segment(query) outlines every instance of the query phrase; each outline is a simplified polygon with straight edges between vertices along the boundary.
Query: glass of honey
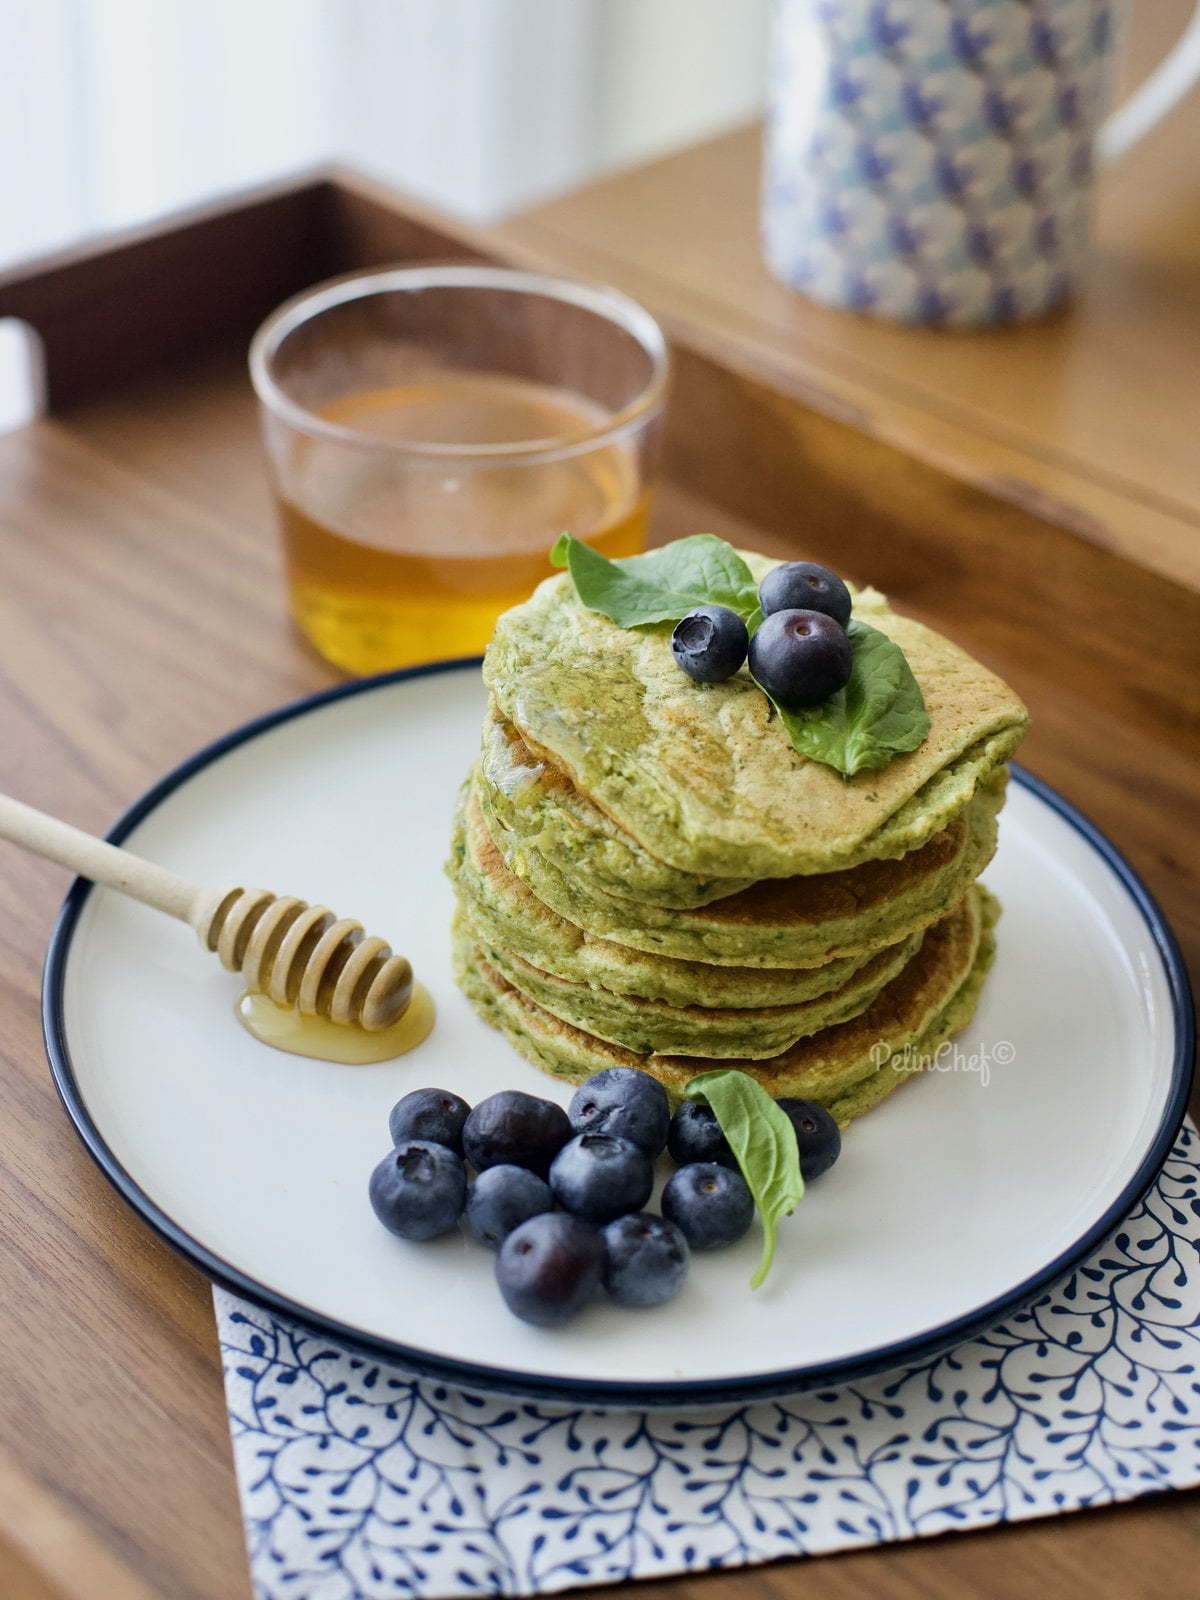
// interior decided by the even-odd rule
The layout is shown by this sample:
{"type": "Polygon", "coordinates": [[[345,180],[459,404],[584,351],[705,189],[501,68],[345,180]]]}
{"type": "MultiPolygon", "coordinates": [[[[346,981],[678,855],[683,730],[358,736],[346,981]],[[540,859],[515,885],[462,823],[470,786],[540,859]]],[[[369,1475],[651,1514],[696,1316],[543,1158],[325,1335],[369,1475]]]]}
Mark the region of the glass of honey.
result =
{"type": "Polygon", "coordinates": [[[613,558],[635,554],[645,546],[649,492],[667,374],[664,338],[653,318],[633,301],[609,289],[479,264],[414,265],[353,275],[317,286],[281,306],[257,332],[249,354],[279,513],[292,606],[301,631],[331,663],[355,675],[483,651],[497,616],[551,573],[548,554],[559,533],[567,530],[613,558]]]}

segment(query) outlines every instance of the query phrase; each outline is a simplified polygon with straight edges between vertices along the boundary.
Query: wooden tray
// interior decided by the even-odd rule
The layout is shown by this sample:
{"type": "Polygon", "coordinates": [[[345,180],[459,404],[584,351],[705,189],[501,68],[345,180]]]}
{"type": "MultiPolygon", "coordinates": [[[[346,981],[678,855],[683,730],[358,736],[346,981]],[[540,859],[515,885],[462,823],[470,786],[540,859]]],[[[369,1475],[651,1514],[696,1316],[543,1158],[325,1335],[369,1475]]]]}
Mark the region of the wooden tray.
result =
{"type": "MultiPolygon", "coordinates": [[[[449,223],[358,178],[323,172],[0,277],[0,314],[28,322],[45,348],[47,418],[0,438],[0,727],[0,787],[98,830],[159,774],[229,726],[334,679],[290,627],[244,352],[251,330],[284,296],[333,273],[404,259],[486,258],[555,270],[553,250],[449,223]]],[[[809,554],[876,584],[985,658],[1024,692],[1035,718],[1024,758],[1122,844],[1164,904],[1194,965],[1200,952],[1200,789],[1197,684],[1200,595],[1048,505],[975,486],[870,431],[863,415],[701,324],[662,295],[646,296],[673,336],[675,366],[655,535],[710,531],[777,554],[809,554]]],[[[87,1594],[89,1563],[116,1565],[105,1595],[237,1596],[245,1584],[206,1287],[125,1213],[83,1156],[53,1101],[36,1026],[40,957],[65,880],[45,863],[0,857],[0,907],[7,919],[0,974],[6,993],[0,1074],[9,1161],[0,1171],[0,1199],[15,1216],[0,1303],[0,1390],[14,1406],[10,1440],[36,1394],[38,1420],[10,1464],[0,1459],[0,1581],[43,1548],[27,1531],[57,1517],[72,1533],[81,1576],[61,1593],[87,1594]]],[[[916,1549],[856,1558],[863,1593],[886,1591],[885,1574],[906,1567],[911,1588],[942,1583],[921,1570],[947,1558],[916,1549]]],[[[1081,1547],[1121,1571],[1120,1525],[1161,1516],[1151,1508],[1093,1524],[1081,1547]]],[[[1142,1539],[1127,1584],[1141,1583],[1162,1537],[1142,1539]]],[[[1004,1542],[1032,1553],[1045,1534],[1029,1529],[1004,1542]]],[[[750,1575],[715,1582],[743,1592],[764,1581],[750,1575]]],[[[805,1590],[831,1593],[810,1566],[805,1590]]]]}

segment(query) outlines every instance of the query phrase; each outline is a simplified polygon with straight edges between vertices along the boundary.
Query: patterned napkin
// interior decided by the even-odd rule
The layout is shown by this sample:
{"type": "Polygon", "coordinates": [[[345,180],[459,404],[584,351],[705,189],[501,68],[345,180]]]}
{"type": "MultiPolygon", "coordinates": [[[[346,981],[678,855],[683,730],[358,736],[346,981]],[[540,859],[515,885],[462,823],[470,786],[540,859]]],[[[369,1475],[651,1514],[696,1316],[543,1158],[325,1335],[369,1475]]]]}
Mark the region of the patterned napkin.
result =
{"type": "Polygon", "coordinates": [[[219,1290],[215,1294],[230,1419],[252,1574],[258,1600],[379,1600],[385,1596],[533,1595],[579,1586],[826,1552],[1047,1515],[1200,1483],[1200,1137],[1187,1123],[1156,1185],[1134,1212],[1085,1263],[1027,1310],[933,1361],[839,1388],[718,1412],[634,1414],[474,1394],[407,1377],[402,1371],[357,1355],[219,1290]]]}

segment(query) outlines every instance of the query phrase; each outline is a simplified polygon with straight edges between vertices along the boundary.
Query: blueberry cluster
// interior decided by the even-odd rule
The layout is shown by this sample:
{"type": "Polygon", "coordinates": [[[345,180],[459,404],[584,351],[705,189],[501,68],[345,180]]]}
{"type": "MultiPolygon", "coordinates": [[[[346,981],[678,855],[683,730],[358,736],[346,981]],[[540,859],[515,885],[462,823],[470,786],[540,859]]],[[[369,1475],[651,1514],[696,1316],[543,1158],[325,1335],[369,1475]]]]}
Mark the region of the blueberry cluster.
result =
{"type": "Polygon", "coordinates": [[[678,666],[697,682],[711,684],[730,678],[748,658],[751,675],[778,705],[791,712],[822,702],[848,682],[853,659],[846,631],[853,602],[844,581],[825,568],[811,562],[791,562],[774,568],[759,585],[758,598],[763,621],[751,638],[744,620],[733,610],[716,604],[695,608],[676,625],[672,635],[672,650],[678,666]]]}
{"type": "MultiPolygon", "coordinates": [[[[617,1066],[588,1078],[565,1111],[556,1103],[518,1091],[500,1091],[473,1107],[449,1090],[415,1089],[397,1102],[388,1121],[394,1148],[375,1168],[369,1184],[370,1202],[383,1225],[404,1239],[424,1241],[454,1229],[464,1215],[475,1238],[497,1253],[495,1278],[512,1313],[536,1325],[557,1326],[573,1317],[601,1286],[621,1306],[644,1307],[662,1303],[676,1295],[686,1279],[690,1251],[720,1248],[742,1239],[753,1221],[754,1201],[717,1119],[706,1105],[684,1101],[672,1116],[665,1090],[650,1074],[617,1066]],[[646,1211],[654,1186],[656,1160],[665,1147],[677,1166],[661,1193],[661,1215],[646,1211]]],[[[840,1131],[827,1109],[808,1102],[780,1100],[796,1130],[803,1174],[808,1181],[832,1166],[840,1150],[840,1131]]]]}

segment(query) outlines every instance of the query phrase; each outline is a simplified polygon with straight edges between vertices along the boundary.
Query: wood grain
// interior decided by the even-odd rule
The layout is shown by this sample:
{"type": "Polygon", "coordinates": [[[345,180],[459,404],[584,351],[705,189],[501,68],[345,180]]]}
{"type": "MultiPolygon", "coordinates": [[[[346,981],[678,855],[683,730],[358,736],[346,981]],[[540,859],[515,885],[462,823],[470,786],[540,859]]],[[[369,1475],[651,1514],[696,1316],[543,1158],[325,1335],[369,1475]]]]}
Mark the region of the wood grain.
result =
{"type": "MultiPolygon", "coordinates": [[[[1093,815],[1141,867],[1200,965],[1200,784],[1194,595],[1104,538],[1081,535],[1037,497],[1001,497],[925,454],[915,460],[855,413],[812,392],[782,346],[762,358],[763,330],[741,340],[717,317],[707,329],[682,328],[658,536],[708,530],[779,553],[816,553],[873,578],[1012,677],[1034,710],[1029,762],[1093,815]]],[[[109,389],[70,355],[55,417],[0,438],[0,787],[97,831],[165,769],[238,721],[334,679],[293,633],[286,614],[253,405],[240,357],[221,346],[199,353],[162,323],[162,345],[109,389]]],[[[37,1027],[39,960],[65,883],[63,873],[0,845],[0,1093],[5,1113],[0,1185],[0,1595],[238,1600],[247,1584],[207,1284],[174,1257],[117,1201],[76,1143],[51,1089],[37,1027]]],[[[929,1596],[1165,1596],[1185,1591],[1200,1541],[1200,1499],[1178,1495],[1125,1510],[753,1572],[655,1585],[685,1600],[929,1596]]],[[[403,253],[477,253],[482,236],[404,213],[368,184],[326,189],[316,256],[289,269],[297,277],[403,253]]],[[[239,272],[223,245],[209,264],[220,279],[239,272]]],[[[225,243],[256,234],[243,216],[225,243]]],[[[23,281],[26,306],[49,294],[23,281]]]]}
{"type": "Polygon", "coordinates": [[[121,1562],[91,1531],[23,1471],[7,1453],[0,1450],[0,1526],[4,1531],[0,1552],[0,1573],[10,1579],[3,1592],[8,1600],[92,1600],[100,1594],[107,1600],[152,1600],[152,1591],[121,1562]]]}

